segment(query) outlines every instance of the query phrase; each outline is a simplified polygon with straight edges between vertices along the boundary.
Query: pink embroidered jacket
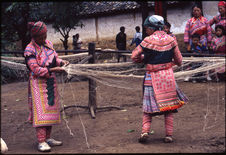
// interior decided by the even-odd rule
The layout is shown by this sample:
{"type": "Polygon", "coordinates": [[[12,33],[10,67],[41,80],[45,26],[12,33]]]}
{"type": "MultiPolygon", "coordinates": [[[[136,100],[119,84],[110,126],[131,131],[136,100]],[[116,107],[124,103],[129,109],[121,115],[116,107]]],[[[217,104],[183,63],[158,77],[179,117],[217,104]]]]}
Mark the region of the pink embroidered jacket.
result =
{"type": "MultiPolygon", "coordinates": [[[[167,34],[163,31],[155,31],[153,34],[147,37],[133,50],[132,55],[131,57],[134,62],[143,62],[147,65],[146,66],[147,73],[167,69],[171,68],[175,64],[179,66],[182,64],[182,56],[179,50],[177,42],[174,38],[167,34]]],[[[145,81],[145,82],[146,84],[151,82],[145,81]]]]}
{"type": "Polygon", "coordinates": [[[221,36],[223,37],[217,37],[215,36],[212,41],[211,44],[212,49],[213,47],[214,54],[225,54],[225,35],[221,36]]]}
{"type": "Polygon", "coordinates": [[[192,17],[192,18],[188,20],[185,28],[184,37],[184,42],[186,43],[190,43],[191,39],[191,36],[196,33],[200,35],[200,41],[203,45],[207,45],[207,41],[208,42],[210,43],[212,38],[211,35],[211,28],[209,24],[207,19],[205,17],[201,16],[200,18],[196,18],[192,17]]]}
{"type": "Polygon", "coordinates": [[[214,16],[213,19],[212,18],[209,22],[209,24],[211,27],[214,23],[216,27],[216,25],[220,25],[224,26],[225,30],[226,28],[226,18],[225,17],[221,17],[221,15],[216,15],[218,16],[214,16]]]}
{"type": "Polygon", "coordinates": [[[50,41],[46,40],[44,46],[40,46],[36,44],[34,40],[32,38],[32,40],[27,46],[24,52],[24,56],[25,58],[26,64],[32,74],[32,76],[49,78],[51,73],[50,74],[49,69],[50,67],[61,66],[62,59],[59,59],[58,56],[53,47],[53,45],[50,41]]]}

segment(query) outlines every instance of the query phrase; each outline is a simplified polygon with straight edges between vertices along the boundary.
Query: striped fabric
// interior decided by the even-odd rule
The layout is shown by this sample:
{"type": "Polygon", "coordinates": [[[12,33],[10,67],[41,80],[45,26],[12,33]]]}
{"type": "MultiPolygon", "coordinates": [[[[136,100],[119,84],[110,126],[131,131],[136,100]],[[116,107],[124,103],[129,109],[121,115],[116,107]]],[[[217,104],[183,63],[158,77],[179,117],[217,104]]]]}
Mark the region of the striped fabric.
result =
{"type": "Polygon", "coordinates": [[[212,49],[213,47],[214,54],[225,54],[225,38],[226,40],[225,35],[221,36],[223,37],[219,37],[215,36],[212,41],[211,43],[212,49]]]}
{"type": "MultiPolygon", "coordinates": [[[[133,61],[139,63],[143,61],[143,56],[144,48],[161,52],[168,51],[172,49],[174,49],[174,55],[173,60],[172,62],[177,65],[180,65],[182,62],[182,56],[179,50],[177,42],[174,38],[168,35],[163,31],[155,31],[152,36],[147,37],[142,41],[140,45],[139,45],[133,50],[132,55],[131,57],[133,61]]],[[[150,65],[152,64],[147,64],[147,66],[150,65]]],[[[152,68],[151,66],[148,67],[152,68]]]]}
{"type": "Polygon", "coordinates": [[[62,61],[58,56],[54,49],[53,50],[52,43],[46,39],[46,44],[43,46],[39,46],[32,40],[27,46],[25,50],[24,54],[26,61],[26,63],[30,70],[29,74],[28,89],[28,101],[30,113],[29,116],[29,121],[33,122],[33,127],[50,126],[61,122],[60,113],[59,96],[57,88],[57,85],[55,73],[51,73],[48,71],[48,67],[53,64],[54,59],[56,61],[55,65],[59,67],[62,61]]]}
{"type": "MultiPolygon", "coordinates": [[[[34,23],[32,27],[31,28],[31,35],[33,36],[37,36],[43,34],[47,32],[47,28],[45,24],[43,22],[39,21],[35,23],[34,23]]],[[[34,22],[29,22],[32,23],[34,22]]]]}
{"type": "Polygon", "coordinates": [[[175,35],[171,32],[167,34],[169,35],[175,39],[176,40],[177,40],[175,35]]]}
{"type": "Polygon", "coordinates": [[[24,52],[24,56],[25,58],[28,57],[27,66],[28,64],[30,71],[31,69],[34,76],[38,76],[48,78],[50,77],[47,66],[49,66],[55,56],[57,65],[59,67],[62,60],[60,59],[59,59],[57,54],[53,48],[53,46],[51,42],[47,40],[44,42],[46,42],[44,46],[40,46],[36,44],[34,40],[32,38],[32,40],[27,46],[24,52]]]}
{"type": "Polygon", "coordinates": [[[152,116],[151,116],[147,113],[143,113],[142,128],[142,133],[149,133],[150,131],[152,120],[152,116]]]}
{"type": "Polygon", "coordinates": [[[140,45],[141,45],[141,47],[157,51],[166,51],[171,49],[177,46],[177,43],[175,39],[174,41],[174,38],[166,34],[166,32],[162,31],[155,31],[152,35],[147,37],[142,41],[140,45]]]}
{"type": "Polygon", "coordinates": [[[153,87],[149,86],[145,86],[144,88],[143,103],[143,112],[149,113],[153,113],[160,112],[160,110],[157,104],[155,99],[153,87]]]}
{"type": "Polygon", "coordinates": [[[201,16],[200,18],[195,18],[193,17],[187,21],[184,34],[184,42],[187,43],[191,43],[191,36],[196,33],[200,34],[200,41],[203,45],[207,45],[207,42],[211,42],[212,37],[211,34],[211,28],[209,24],[207,19],[205,17],[201,16]]]}
{"type": "Polygon", "coordinates": [[[221,17],[221,15],[216,15],[218,16],[214,16],[209,22],[209,23],[211,27],[214,23],[216,25],[214,26],[220,25],[224,26],[224,29],[226,29],[226,17],[221,17]]]}
{"type": "Polygon", "coordinates": [[[52,104],[49,104],[49,99],[47,87],[47,81],[48,79],[41,78],[37,78],[33,76],[30,76],[30,84],[32,100],[33,122],[33,127],[44,126],[49,126],[55,124],[57,124],[61,122],[60,115],[59,95],[58,93],[56,79],[55,74],[53,74],[49,77],[54,78],[54,83],[52,87],[54,92],[54,99],[52,102],[52,104]]]}
{"type": "Polygon", "coordinates": [[[165,130],[166,136],[172,136],[173,134],[173,113],[166,113],[165,116],[165,130]]]}
{"type": "MultiPolygon", "coordinates": [[[[146,73],[145,79],[146,83],[144,83],[144,87],[143,104],[143,112],[149,113],[153,115],[158,115],[163,114],[161,110],[160,109],[159,105],[157,104],[154,91],[151,80],[152,79],[150,73],[146,73]],[[147,80],[150,79],[150,81],[147,80]]],[[[188,102],[189,101],[187,97],[183,92],[178,86],[176,82],[175,88],[176,86],[176,90],[177,100],[176,105],[173,106],[177,107],[181,107],[183,104],[188,102]]],[[[178,111],[173,111],[176,112],[178,111]]]]}
{"type": "MultiPolygon", "coordinates": [[[[166,113],[164,114],[165,120],[165,134],[168,136],[172,136],[173,134],[173,113],[166,113]]],[[[142,133],[149,133],[151,128],[152,120],[152,116],[149,114],[144,112],[143,115],[142,129],[142,133]]]]}
{"type": "Polygon", "coordinates": [[[163,114],[164,111],[172,111],[176,112],[178,111],[174,110],[179,108],[184,104],[188,102],[188,98],[187,97],[179,88],[176,83],[176,99],[170,99],[173,101],[163,104],[158,104],[158,102],[156,100],[155,94],[154,90],[152,86],[144,86],[143,104],[143,112],[149,113],[153,115],[159,115],[163,114]]]}
{"type": "Polygon", "coordinates": [[[132,53],[132,60],[136,62],[142,62],[143,58],[141,57],[145,49],[148,52],[156,52],[154,53],[160,52],[157,54],[152,56],[157,59],[155,56],[157,55],[158,59],[162,59],[161,57],[164,53],[173,49],[173,56],[170,61],[172,61],[167,63],[153,64],[147,64],[146,68],[146,72],[144,80],[144,86],[143,107],[143,111],[154,115],[157,114],[161,114],[166,111],[172,111],[176,112],[176,109],[182,106],[187,99],[185,95],[180,91],[178,96],[177,86],[175,82],[172,66],[176,64],[181,66],[182,60],[182,56],[179,50],[176,40],[172,37],[168,35],[163,31],[156,31],[150,36],[145,38],[140,45],[135,48],[132,53]],[[180,96],[182,98],[179,98],[179,94],[180,96]]]}
{"type": "Polygon", "coordinates": [[[144,86],[152,86],[152,80],[151,76],[150,71],[146,71],[144,81],[144,86]]]}
{"type": "Polygon", "coordinates": [[[46,139],[50,138],[50,137],[52,126],[47,126],[45,127],[36,127],[36,134],[38,141],[38,143],[41,143],[46,141],[46,139]]]}
{"type": "MultiPolygon", "coordinates": [[[[225,35],[221,36],[223,37],[219,37],[215,36],[212,41],[211,43],[212,49],[213,47],[214,54],[226,54],[225,49],[225,45],[226,47],[225,42],[225,35]]],[[[221,67],[214,70],[218,73],[225,73],[225,66],[221,67]]]]}

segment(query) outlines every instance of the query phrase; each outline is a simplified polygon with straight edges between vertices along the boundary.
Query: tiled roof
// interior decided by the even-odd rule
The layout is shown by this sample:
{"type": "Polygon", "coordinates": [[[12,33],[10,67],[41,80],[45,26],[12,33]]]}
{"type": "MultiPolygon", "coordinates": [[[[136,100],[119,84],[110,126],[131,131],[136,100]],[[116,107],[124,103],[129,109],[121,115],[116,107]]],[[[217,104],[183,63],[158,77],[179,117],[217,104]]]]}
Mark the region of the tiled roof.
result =
{"type": "MultiPolygon", "coordinates": [[[[84,15],[91,15],[98,14],[109,13],[113,13],[119,11],[133,10],[138,9],[140,8],[140,4],[139,4],[135,1],[98,1],[86,1],[88,2],[83,2],[84,6],[84,7],[83,11],[79,14],[84,15]]],[[[148,7],[153,7],[154,5],[154,1],[148,1],[148,7]]],[[[168,5],[178,3],[178,1],[167,1],[168,5]]]]}

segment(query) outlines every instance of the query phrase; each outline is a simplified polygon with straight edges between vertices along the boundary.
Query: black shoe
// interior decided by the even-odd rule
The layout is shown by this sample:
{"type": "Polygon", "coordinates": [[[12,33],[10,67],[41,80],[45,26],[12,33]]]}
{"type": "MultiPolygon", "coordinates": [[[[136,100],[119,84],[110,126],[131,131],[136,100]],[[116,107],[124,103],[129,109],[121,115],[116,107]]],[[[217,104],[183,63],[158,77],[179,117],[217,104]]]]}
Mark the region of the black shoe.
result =
{"type": "Polygon", "coordinates": [[[139,139],[138,138],[139,143],[146,143],[149,137],[149,133],[142,133],[139,139]]]}

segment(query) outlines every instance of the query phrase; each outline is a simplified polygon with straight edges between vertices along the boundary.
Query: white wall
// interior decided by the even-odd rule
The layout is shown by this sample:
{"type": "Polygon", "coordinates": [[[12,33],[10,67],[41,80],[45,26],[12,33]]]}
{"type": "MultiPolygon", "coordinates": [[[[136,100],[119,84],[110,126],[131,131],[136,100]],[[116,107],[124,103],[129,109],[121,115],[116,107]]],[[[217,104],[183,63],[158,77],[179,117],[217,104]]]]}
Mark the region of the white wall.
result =
{"type": "MultiPolygon", "coordinates": [[[[69,42],[72,42],[72,36],[76,34],[77,33],[79,33],[81,38],[85,40],[90,38],[94,39],[96,38],[95,25],[95,19],[91,18],[84,20],[82,20],[82,22],[85,26],[81,28],[79,27],[77,27],[74,31],[74,29],[70,31],[69,36],[69,42]]],[[[55,32],[55,31],[52,27],[52,25],[47,25],[47,39],[48,39],[54,43],[59,43],[59,42],[63,43],[60,41],[60,37],[62,40],[63,38],[60,34],[59,32],[55,32]]]]}
{"type": "MultiPolygon", "coordinates": [[[[140,25],[141,29],[142,18],[141,13],[133,13],[134,14],[111,15],[113,16],[100,17],[97,19],[98,25],[97,27],[99,40],[104,39],[115,39],[116,34],[120,31],[120,27],[122,26],[126,27],[125,32],[129,38],[133,37],[133,36],[135,32],[135,27],[140,25]]],[[[167,10],[167,18],[171,25],[171,31],[175,34],[179,34],[184,33],[185,26],[188,19],[191,18],[191,10],[192,6],[181,6],[181,7],[170,9],[167,10]]],[[[97,36],[96,32],[95,19],[93,18],[86,18],[88,19],[83,19],[82,21],[85,26],[82,28],[78,27],[77,29],[71,31],[69,35],[69,43],[72,42],[72,36],[77,33],[79,33],[82,40],[86,41],[91,40],[96,40],[97,36]]],[[[202,2],[203,6],[203,12],[205,17],[209,20],[213,18],[213,16],[217,15],[218,13],[218,6],[217,8],[218,1],[204,1],[202,2]]],[[[48,35],[47,39],[48,39],[55,43],[60,42],[60,38],[62,38],[59,32],[55,32],[51,27],[51,25],[48,25],[48,35]]],[[[155,12],[151,11],[150,10],[149,15],[153,15],[154,13],[155,12]]]]}
{"type": "Polygon", "coordinates": [[[167,19],[168,21],[171,25],[171,32],[175,34],[179,34],[184,33],[185,28],[187,21],[187,20],[191,18],[191,10],[192,6],[187,7],[183,6],[185,7],[181,7],[176,9],[168,9],[167,12],[167,19]]]}
{"type": "MultiPolygon", "coordinates": [[[[213,18],[215,16],[219,14],[218,9],[218,2],[220,1],[206,1],[204,2],[203,3],[203,13],[205,17],[209,20],[213,18]]],[[[215,25],[213,25],[212,28],[215,28],[215,25]]]]}
{"type": "MultiPolygon", "coordinates": [[[[115,38],[115,37],[120,30],[120,27],[123,26],[125,27],[125,32],[129,38],[133,37],[133,36],[135,32],[135,27],[138,26],[139,26],[142,28],[141,22],[142,24],[142,18],[140,13],[136,13],[132,14],[115,15],[104,17],[100,17],[97,19],[98,25],[97,27],[99,40],[106,38],[115,38]]],[[[82,40],[95,40],[97,36],[96,35],[95,19],[91,20],[92,19],[81,20],[84,24],[86,26],[81,29],[82,28],[77,28],[76,30],[72,30],[71,33],[72,34],[79,33],[82,40]]]]}

